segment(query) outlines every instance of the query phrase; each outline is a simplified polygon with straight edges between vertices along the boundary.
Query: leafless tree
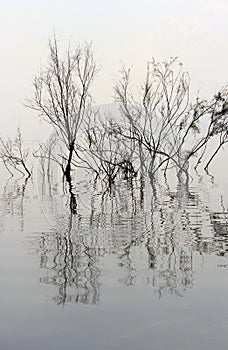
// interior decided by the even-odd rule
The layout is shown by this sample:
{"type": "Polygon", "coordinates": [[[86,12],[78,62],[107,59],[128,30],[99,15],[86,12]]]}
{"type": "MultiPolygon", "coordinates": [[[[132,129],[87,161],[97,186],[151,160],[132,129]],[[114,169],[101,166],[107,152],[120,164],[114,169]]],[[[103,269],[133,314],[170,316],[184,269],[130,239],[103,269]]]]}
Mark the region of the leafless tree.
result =
{"type": "Polygon", "coordinates": [[[211,114],[211,134],[214,136],[218,136],[218,145],[214,152],[209,159],[204,169],[207,171],[210,164],[216,155],[223,146],[224,144],[228,142],[228,86],[225,86],[218,94],[214,96],[214,101],[215,107],[212,113],[211,114]]]}
{"type": "Polygon", "coordinates": [[[50,180],[53,173],[53,164],[57,164],[61,169],[64,172],[67,160],[67,156],[64,147],[63,149],[63,145],[59,140],[58,135],[55,130],[46,141],[47,142],[40,143],[38,148],[34,153],[33,151],[33,156],[38,159],[39,159],[40,170],[41,176],[42,174],[44,178],[46,174],[48,178],[50,180]]]}
{"type": "Polygon", "coordinates": [[[27,174],[28,177],[32,176],[31,175],[31,171],[28,167],[27,165],[27,161],[29,153],[29,149],[28,148],[24,148],[22,136],[21,132],[20,127],[18,127],[16,136],[14,140],[10,139],[10,138],[6,141],[5,142],[1,136],[0,139],[1,146],[0,151],[0,157],[2,160],[4,165],[11,175],[13,176],[13,169],[23,174],[27,174]]]}
{"type": "Polygon", "coordinates": [[[226,133],[227,97],[227,87],[223,88],[211,101],[205,101],[198,98],[194,104],[190,103],[190,80],[188,72],[183,72],[182,65],[178,63],[176,59],[172,59],[158,64],[155,60],[147,64],[147,69],[145,81],[137,96],[131,92],[131,72],[125,68],[121,71],[121,77],[115,88],[117,102],[119,103],[121,112],[125,120],[119,129],[124,137],[129,140],[134,139],[138,146],[138,152],[142,164],[152,178],[158,169],[165,164],[167,169],[169,164],[173,165],[178,168],[178,171],[188,173],[189,160],[193,156],[197,154],[202,158],[209,140],[216,135],[220,135],[220,143],[218,149],[212,157],[210,161],[227,140],[226,133]],[[202,120],[209,120],[206,130],[202,134],[200,128],[202,120]]]}
{"type": "Polygon", "coordinates": [[[121,174],[126,179],[136,176],[137,172],[133,165],[134,159],[133,160],[134,148],[135,148],[132,141],[130,145],[122,136],[119,130],[115,129],[116,124],[112,118],[103,117],[97,113],[93,113],[93,118],[89,118],[85,126],[85,141],[86,147],[83,149],[87,156],[87,164],[96,171],[99,177],[106,181],[110,189],[117,176],[121,174]]]}
{"type": "Polygon", "coordinates": [[[96,68],[93,52],[91,44],[78,45],[73,51],[70,46],[63,57],[59,54],[59,49],[56,37],[49,41],[49,49],[50,55],[48,65],[34,81],[34,94],[33,98],[27,101],[27,105],[38,112],[43,119],[53,126],[61,139],[67,148],[68,152],[66,164],[64,172],[67,181],[71,182],[71,167],[77,135],[83,119],[90,112],[91,106],[91,98],[89,90],[94,79],[96,68]]]}

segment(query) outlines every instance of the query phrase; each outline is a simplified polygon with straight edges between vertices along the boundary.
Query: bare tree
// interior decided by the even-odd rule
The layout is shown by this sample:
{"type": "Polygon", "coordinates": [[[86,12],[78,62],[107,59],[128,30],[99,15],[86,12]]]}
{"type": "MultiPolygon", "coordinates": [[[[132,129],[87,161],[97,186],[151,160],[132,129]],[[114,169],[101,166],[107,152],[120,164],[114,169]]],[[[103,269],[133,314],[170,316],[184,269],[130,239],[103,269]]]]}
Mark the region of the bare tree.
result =
{"type": "Polygon", "coordinates": [[[153,173],[157,166],[161,165],[161,160],[168,160],[172,158],[175,163],[176,161],[173,156],[173,149],[177,143],[177,132],[179,125],[183,120],[188,111],[189,95],[189,77],[187,73],[183,73],[181,64],[176,74],[173,69],[174,59],[171,59],[169,62],[157,63],[153,61],[147,65],[146,77],[138,99],[132,94],[130,86],[130,70],[123,69],[121,73],[121,78],[115,89],[117,100],[120,104],[122,115],[127,119],[126,127],[124,131],[125,136],[130,139],[134,138],[138,143],[140,149],[149,154],[147,169],[149,173],[153,173]]]}
{"type": "Polygon", "coordinates": [[[59,48],[55,36],[49,43],[49,49],[50,55],[48,65],[34,81],[34,94],[33,98],[28,100],[27,105],[31,108],[39,112],[41,117],[55,128],[60,138],[66,146],[68,151],[67,160],[64,172],[67,181],[71,182],[71,168],[72,160],[75,148],[75,144],[78,132],[83,119],[90,112],[91,104],[91,98],[89,90],[93,81],[96,71],[96,67],[91,44],[78,45],[73,51],[69,46],[63,59],[59,52],[59,48]]]}
{"type": "Polygon", "coordinates": [[[182,71],[182,66],[175,58],[158,64],[155,60],[147,64],[147,69],[145,81],[141,88],[137,97],[132,93],[130,84],[131,72],[124,67],[121,73],[121,77],[115,88],[117,102],[119,102],[122,115],[125,121],[118,130],[121,130],[121,135],[130,141],[133,138],[138,145],[138,153],[140,156],[141,162],[149,174],[151,178],[162,165],[166,164],[166,169],[169,164],[174,165],[179,171],[187,174],[189,161],[191,157],[197,154],[202,158],[209,140],[216,135],[220,137],[219,147],[209,161],[210,162],[221,147],[226,142],[227,138],[226,115],[227,117],[227,87],[223,88],[211,101],[206,101],[197,99],[193,105],[190,101],[190,81],[189,74],[182,71]],[[200,133],[200,127],[203,120],[208,121],[206,131],[200,133]]]}
{"type": "Polygon", "coordinates": [[[211,130],[211,134],[214,136],[218,136],[218,145],[213,154],[212,154],[204,168],[207,172],[210,164],[219,151],[228,141],[228,86],[225,86],[218,94],[214,96],[214,102],[216,106],[214,109],[213,113],[211,113],[211,123],[212,125],[211,130]]]}
{"type": "Polygon", "coordinates": [[[25,172],[30,178],[31,174],[31,170],[28,168],[27,163],[29,152],[28,148],[24,148],[23,143],[22,135],[21,132],[20,127],[18,127],[16,136],[14,140],[10,139],[9,139],[5,142],[1,136],[0,139],[1,146],[0,151],[0,157],[2,160],[4,165],[11,175],[13,176],[13,172],[12,171],[13,169],[23,174],[24,176],[25,172]]]}
{"type": "Polygon", "coordinates": [[[97,173],[101,176],[103,175],[103,179],[106,180],[110,189],[116,178],[120,173],[126,179],[136,176],[137,172],[132,165],[134,161],[132,157],[134,153],[134,146],[133,141],[130,145],[122,136],[119,130],[115,129],[116,124],[112,118],[103,118],[94,113],[94,120],[89,119],[85,129],[87,145],[87,151],[88,159],[90,164],[93,162],[97,169],[97,173]]]}

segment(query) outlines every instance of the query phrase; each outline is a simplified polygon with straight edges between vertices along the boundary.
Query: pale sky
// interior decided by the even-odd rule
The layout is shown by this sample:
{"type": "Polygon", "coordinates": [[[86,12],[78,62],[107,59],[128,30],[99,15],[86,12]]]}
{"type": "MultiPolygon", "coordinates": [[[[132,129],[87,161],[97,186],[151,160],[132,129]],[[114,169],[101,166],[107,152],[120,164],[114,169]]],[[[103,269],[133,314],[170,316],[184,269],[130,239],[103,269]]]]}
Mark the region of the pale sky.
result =
{"type": "Polygon", "coordinates": [[[31,137],[35,137],[38,131],[35,119],[35,112],[25,109],[21,103],[27,96],[31,96],[33,79],[39,70],[41,64],[46,64],[48,41],[54,31],[62,44],[67,44],[70,38],[72,42],[93,41],[99,69],[99,73],[94,84],[93,93],[96,104],[112,102],[113,88],[122,63],[134,69],[135,84],[141,84],[144,75],[146,63],[153,57],[158,60],[163,60],[173,56],[178,56],[184,67],[190,73],[193,91],[199,90],[204,97],[208,97],[228,81],[228,0],[193,0],[189,1],[179,0],[114,0],[38,0],[0,0],[0,32],[1,38],[0,55],[1,59],[0,72],[1,134],[14,131],[19,121],[26,133],[32,127],[31,137]]]}

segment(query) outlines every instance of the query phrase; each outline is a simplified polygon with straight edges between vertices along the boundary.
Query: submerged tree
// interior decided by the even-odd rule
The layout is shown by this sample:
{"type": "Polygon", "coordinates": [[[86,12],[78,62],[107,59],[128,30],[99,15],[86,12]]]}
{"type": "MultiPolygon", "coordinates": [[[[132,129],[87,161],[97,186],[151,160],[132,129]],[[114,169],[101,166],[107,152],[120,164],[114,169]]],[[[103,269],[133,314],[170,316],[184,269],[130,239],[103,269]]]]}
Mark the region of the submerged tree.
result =
{"type": "Polygon", "coordinates": [[[76,199],[71,174],[72,167],[81,167],[94,173],[96,179],[106,182],[110,188],[119,177],[130,181],[138,177],[143,185],[145,177],[149,174],[152,186],[158,169],[166,170],[171,166],[177,168],[177,174],[180,178],[184,172],[188,179],[189,161],[197,155],[196,168],[206,153],[209,142],[213,137],[219,141],[218,147],[212,152],[206,165],[206,169],[220,149],[227,141],[227,105],[228,101],[227,86],[222,89],[209,101],[197,99],[194,103],[190,103],[190,78],[188,73],[183,71],[183,67],[175,58],[162,62],[152,61],[148,63],[145,80],[138,94],[131,93],[131,71],[123,68],[120,79],[115,88],[116,100],[120,109],[113,118],[108,118],[93,109],[90,88],[96,73],[96,66],[91,45],[87,44],[80,45],[73,50],[69,47],[63,57],[59,51],[59,46],[55,37],[49,43],[50,58],[47,66],[34,81],[34,96],[28,101],[27,105],[38,112],[45,121],[52,125],[56,132],[59,152],[53,152],[52,145],[40,146],[40,156],[43,162],[47,158],[50,170],[50,160],[54,160],[61,168],[69,186],[71,211],[76,212],[76,199]],[[79,137],[79,129],[83,131],[79,137]]]}
{"type": "Polygon", "coordinates": [[[142,166],[152,179],[156,172],[162,165],[166,165],[165,170],[169,164],[173,165],[177,168],[179,173],[183,172],[188,173],[188,166],[190,158],[197,154],[201,160],[205,152],[205,149],[210,139],[215,136],[220,136],[219,148],[215,151],[215,155],[227,139],[227,114],[228,110],[227,105],[227,87],[221,89],[219,93],[210,101],[200,100],[198,97],[195,103],[190,103],[190,78],[188,73],[182,70],[182,64],[179,64],[174,58],[167,61],[158,63],[154,60],[147,65],[146,77],[138,96],[132,93],[130,81],[131,77],[131,72],[124,67],[121,73],[121,77],[115,88],[117,102],[119,102],[121,111],[123,118],[122,124],[114,127],[125,139],[130,141],[134,140],[137,145],[138,154],[142,166]],[[206,131],[200,132],[201,123],[207,124],[206,131]]]}
{"type": "Polygon", "coordinates": [[[82,152],[81,160],[96,174],[96,178],[99,178],[105,182],[110,189],[115,181],[118,175],[122,175],[124,179],[130,179],[136,176],[137,172],[133,165],[134,160],[132,157],[134,153],[134,143],[125,142],[125,138],[121,138],[121,136],[115,128],[116,123],[109,117],[102,118],[101,114],[94,112],[92,118],[87,119],[85,124],[84,143],[81,142],[79,150],[82,152]]]}
{"type": "Polygon", "coordinates": [[[2,160],[4,165],[11,175],[12,177],[13,175],[13,170],[15,170],[19,172],[23,175],[27,174],[27,178],[31,176],[31,171],[27,165],[27,161],[29,153],[29,149],[28,148],[24,148],[22,136],[21,132],[20,127],[18,127],[16,136],[14,140],[10,139],[6,140],[5,142],[1,136],[0,139],[0,157],[2,160]]]}
{"type": "Polygon", "coordinates": [[[87,114],[91,112],[91,97],[89,91],[96,72],[96,67],[92,47],[90,44],[79,45],[73,50],[69,47],[66,52],[65,56],[62,58],[59,52],[59,48],[55,36],[49,43],[49,48],[50,56],[47,68],[41,72],[39,76],[34,79],[34,95],[32,99],[29,99],[27,105],[31,108],[39,112],[40,116],[46,121],[54,127],[58,135],[67,148],[68,152],[64,172],[67,182],[71,183],[71,166],[78,132],[83,119],[87,114]]]}

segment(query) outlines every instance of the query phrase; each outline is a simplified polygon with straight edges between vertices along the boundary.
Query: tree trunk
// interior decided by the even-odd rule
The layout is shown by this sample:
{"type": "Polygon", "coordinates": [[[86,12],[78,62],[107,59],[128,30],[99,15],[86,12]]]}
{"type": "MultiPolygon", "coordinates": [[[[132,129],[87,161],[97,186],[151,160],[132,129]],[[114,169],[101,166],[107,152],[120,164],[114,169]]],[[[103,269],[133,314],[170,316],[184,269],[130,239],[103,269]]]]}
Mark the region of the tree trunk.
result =
{"type": "Polygon", "coordinates": [[[208,168],[210,164],[219,151],[221,147],[222,147],[224,143],[223,142],[219,144],[219,145],[211,157],[207,163],[204,168],[205,171],[208,172],[208,168]]]}
{"type": "Polygon", "coordinates": [[[66,167],[64,173],[64,174],[69,185],[70,201],[70,209],[73,214],[76,214],[77,212],[77,203],[75,194],[73,192],[72,180],[71,175],[71,165],[73,156],[74,148],[74,141],[70,144],[69,149],[69,153],[66,167]]]}
{"type": "Polygon", "coordinates": [[[70,144],[69,148],[69,152],[67,164],[65,169],[64,174],[66,178],[66,180],[69,184],[71,181],[71,164],[73,155],[74,147],[74,141],[70,144]]]}
{"type": "Polygon", "coordinates": [[[23,160],[22,158],[21,163],[28,175],[28,179],[31,175],[31,173],[27,167],[24,161],[23,160]]]}

